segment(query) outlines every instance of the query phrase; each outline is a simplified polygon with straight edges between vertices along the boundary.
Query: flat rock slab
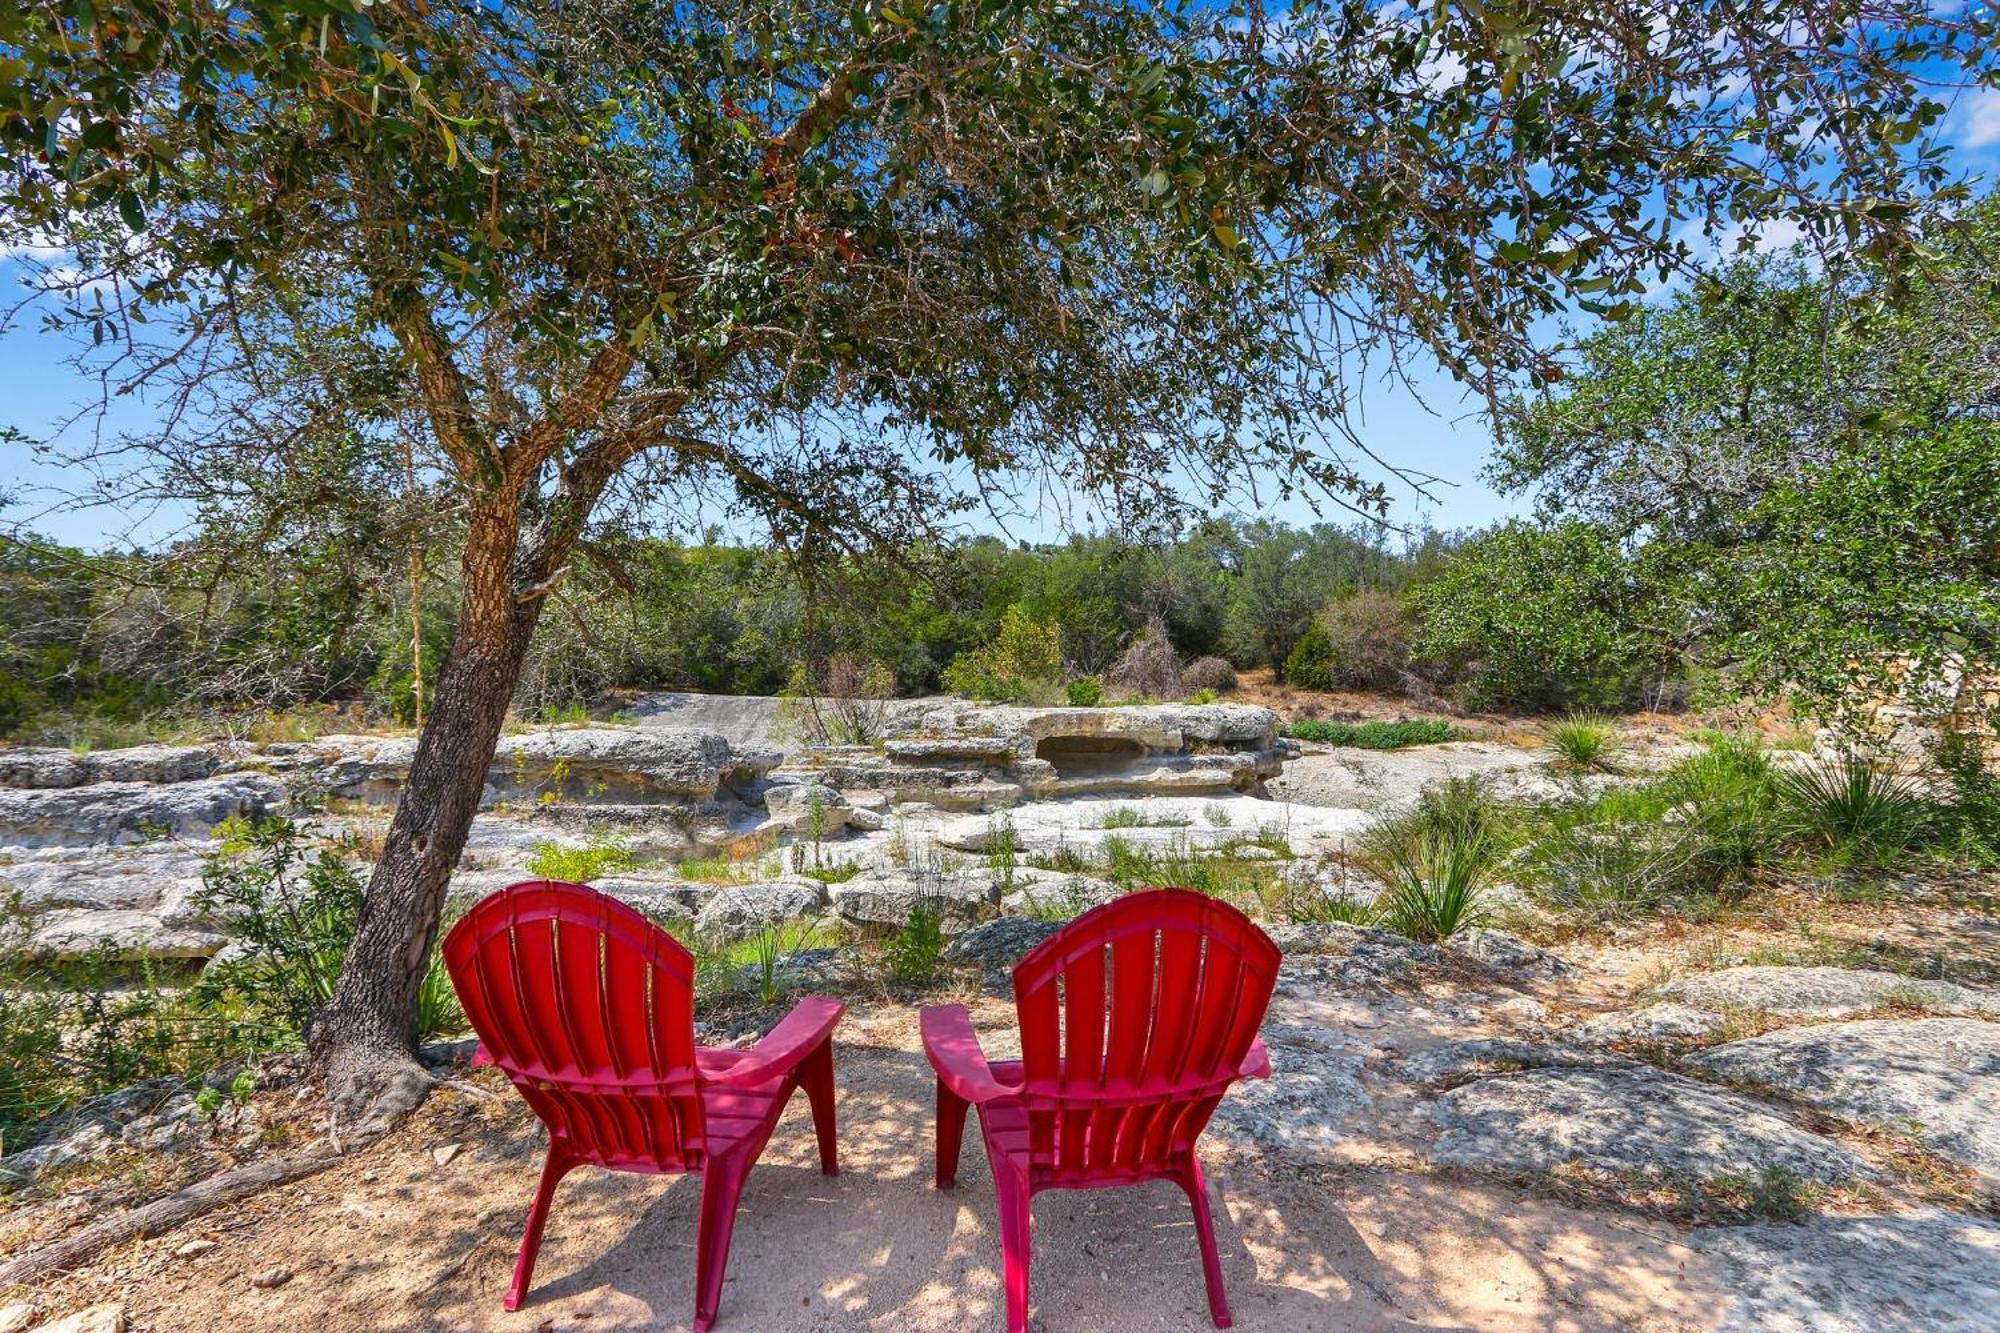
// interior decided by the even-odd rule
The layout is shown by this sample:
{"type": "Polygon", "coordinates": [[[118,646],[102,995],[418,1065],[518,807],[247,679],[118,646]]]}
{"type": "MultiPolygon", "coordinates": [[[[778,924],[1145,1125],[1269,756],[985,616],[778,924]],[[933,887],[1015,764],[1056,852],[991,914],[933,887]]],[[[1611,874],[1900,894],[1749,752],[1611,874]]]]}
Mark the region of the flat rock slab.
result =
{"type": "Polygon", "coordinates": [[[1875,1178],[1877,1174],[1863,1158],[1837,1143],[1794,1126],[1749,1098],[1645,1066],[1629,1065],[1609,1068],[1541,1068],[1483,1079],[1443,1094],[1432,1109],[1440,1133],[1433,1153],[1439,1162],[1468,1167],[1540,1173],[1575,1161],[1608,1172],[1700,1180],[1731,1174],[1756,1175],[1776,1166],[1808,1181],[1827,1183],[1875,1178]]]}
{"type": "Polygon", "coordinates": [[[1659,988],[1658,997],[1708,1009],[1740,1008],[1796,1017],[1839,1018],[1864,1013],[1892,1004],[1917,1005],[1936,1011],[2000,1016],[2000,994],[1943,981],[1918,979],[1893,972],[1826,967],[1748,966],[1681,978],[1659,988]]]}
{"type": "Polygon", "coordinates": [[[1581,1024],[1572,1034],[1572,1040],[1587,1046],[1608,1046],[1631,1042],[1658,1042],[1679,1039],[1700,1039],[1727,1021],[1721,1013],[1684,1004],[1668,1002],[1633,1010],[1600,1015],[1581,1024]]]}
{"type": "Polygon", "coordinates": [[[1939,1018],[1904,1020],[1867,1020],[1790,1029],[1718,1046],[1696,1057],[1693,1064],[1722,1076],[1778,1088],[1840,1117],[1914,1131],[1926,1145],[1993,1178],[2000,1179],[2000,1024],[1975,1019],[1939,1018]]]}
{"type": "Polygon", "coordinates": [[[1971,1333],[2000,1325],[2000,1223],[1947,1213],[1932,1212],[1900,1217],[1816,1219],[1803,1225],[1769,1225],[1709,1229],[1695,1232],[1688,1245],[1722,1261],[1732,1299],[1716,1328],[1763,1333],[1886,1333],[1890,1330],[1931,1333],[1971,1333]]]}

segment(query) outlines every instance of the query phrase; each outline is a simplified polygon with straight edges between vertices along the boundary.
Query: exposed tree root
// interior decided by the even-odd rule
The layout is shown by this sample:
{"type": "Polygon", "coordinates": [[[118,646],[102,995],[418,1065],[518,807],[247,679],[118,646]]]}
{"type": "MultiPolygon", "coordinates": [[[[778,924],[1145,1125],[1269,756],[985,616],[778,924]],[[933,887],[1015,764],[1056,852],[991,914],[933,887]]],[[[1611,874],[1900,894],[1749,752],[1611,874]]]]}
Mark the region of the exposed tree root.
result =
{"type": "Polygon", "coordinates": [[[338,1153],[327,1151],[269,1159],[217,1174],[160,1199],[95,1224],[0,1267],[0,1290],[84,1264],[105,1250],[145,1236],[171,1230],[214,1209],[246,1199],[270,1187],[302,1179],[342,1160],[338,1153]]]}
{"type": "Polygon", "coordinates": [[[302,1179],[339,1162],[346,1153],[391,1132],[419,1106],[438,1081],[410,1056],[350,1053],[344,1061],[338,1054],[330,1061],[331,1117],[330,1147],[262,1161],[216,1174],[167,1196],[92,1225],[51,1244],[0,1266],[0,1290],[79,1266],[112,1247],[178,1227],[217,1208],[241,1202],[271,1187],[302,1179]]]}

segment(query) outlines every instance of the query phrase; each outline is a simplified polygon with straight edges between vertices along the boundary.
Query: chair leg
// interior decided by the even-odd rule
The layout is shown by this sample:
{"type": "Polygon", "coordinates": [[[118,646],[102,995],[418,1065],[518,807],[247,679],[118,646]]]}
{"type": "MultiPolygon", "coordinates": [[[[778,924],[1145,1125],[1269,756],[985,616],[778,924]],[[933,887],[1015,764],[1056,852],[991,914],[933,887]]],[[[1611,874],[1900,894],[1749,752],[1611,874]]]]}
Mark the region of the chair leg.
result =
{"type": "Polygon", "coordinates": [[[1031,1260],[1031,1192],[1026,1180],[1020,1177],[1009,1167],[996,1165],[995,1173],[1002,1249],[1007,1333],[1026,1333],[1028,1325],[1029,1279],[1031,1260]]]}
{"type": "Polygon", "coordinates": [[[936,1184],[939,1189],[953,1188],[960,1154],[963,1132],[969,1104],[948,1089],[943,1081],[939,1079],[936,1090],[936,1184]]]}
{"type": "Polygon", "coordinates": [[[801,1085],[807,1093],[812,1113],[823,1174],[833,1176],[838,1175],[833,1049],[830,1036],[801,1065],[801,1085]]]}
{"type": "Polygon", "coordinates": [[[1217,1329],[1229,1329],[1232,1323],[1224,1285],[1224,1280],[1205,1181],[1199,1162],[1190,1157],[1179,1182],[1189,1198],[1201,1251],[1212,1320],[1217,1329]]]}
{"type": "Polygon", "coordinates": [[[745,1172],[735,1163],[728,1161],[711,1161],[704,1171],[698,1223],[696,1293],[693,1333],[708,1333],[716,1316],[724,1280],[734,1221],[745,1172]]]}
{"type": "Polygon", "coordinates": [[[554,1192],[560,1180],[576,1164],[560,1155],[552,1143],[547,1157],[527,1220],[511,1286],[503,1302],[505,1309],[512,1311],[519,1308],[526,1296],[554,1192]]]}

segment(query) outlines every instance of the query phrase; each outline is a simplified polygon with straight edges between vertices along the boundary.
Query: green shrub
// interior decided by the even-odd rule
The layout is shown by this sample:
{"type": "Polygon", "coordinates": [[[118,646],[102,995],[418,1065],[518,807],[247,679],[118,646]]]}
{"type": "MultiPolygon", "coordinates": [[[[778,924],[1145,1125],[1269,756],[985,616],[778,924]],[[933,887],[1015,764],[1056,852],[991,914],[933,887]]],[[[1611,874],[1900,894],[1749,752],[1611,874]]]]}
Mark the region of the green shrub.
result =
{"type": "Polygon", "coordinates": [[[1809,846],[1830,855],[1843,864],[1865,867],[1883,867],[1893,863],[1924,835],[1932,810],[1913,778],[1881,767],[1859,752],[1849,751],[1784,772],[1776,782],[1791,829],[1809,846]]]}
{"type": "Polygon", "coordinates": [[[935,979],[945,942],[939,911],[934,906],[920,905],[912,913],[907,923],[884,943],[883,960],[888,978],[896,984],[907,986],[927,986],[935,979]]]}
{"type": "Polygon", "coordinates": [[[1615,772],[1618,748],[1612,723],[1602,716],[1584,713],[1573,713],[1552,728],[1549,734],[1550,745],[1562,766],[1577,772],[1615,772]]]}
{"type": "Polygon", "coordinates": [[[1334,662],[1332,645],[1326,627],[1316,616],[1294,645],[1283,662],[1282,677],[1285,682],[1304,689],[1329,690],[1335,688],[1333,677],[1334,662]]]}
{"type": "Polygon", "coordinates": [[[257,1024],[270,1044],[301,1039],[314,1013],[330,999],[362,908],[364,888],[343,858],[330,849],[313,850],[300,828],[291,819],[272,818],[253,821],[233,819],[218,827],[222,845],[205,860],[202,886],[192,901],[203,914],[229,919],[239,945],[236,959],[213,963],[203,970],[192,993],[207,1007],[220,1007],[240,998],[243,1008],[239,1021],[257,1024]]]}
{"type": "Polygon", "coordinates": [[[993,641],[977,651],[959,655],[940,676],[945,688],[968,698],[1004,702],[1022,702],[1049,690],[1062,675],[1061,634],[1057,624],[1038,620],[1018,603],[1006,609],[993,641]]]}
{"type": "Polygon", "coordinates": [[[1637,694],[1643,681],[1656,681],[1668,665],[1660,636],[1634,628],[1648,623],[1655,591],[1640,577],[1613,534],[1577,521],[1544,529],[1515,521],[1461,546],[1436,580],[1414,586],[1408,595],[1419,624],[1410,645],[1415,658],[1457,686],[1466,702],[1477,708],[1613,708],[1637,694]]]}
{"type": "Polygon", "coordinates": [[[592,834],[583,847],[565,846],[548,841],[538,841],[533,844],[527,865],[530,873],[540,878],[587,885],[606,872],[630,869],[637,863],[629,843],[612,835],[598,833],[592,834]]]}
{"type": "Polygon", "coordinates": [[[1283,733],[1292,738],[1342,746],[1378,750],[1387,750],[1419,745],[1443,743],[1455,739],[1457,733],[1450,724],[1436,720],[1374,721],[1355,723],[1302,718],[1287,725],[1283,733]]]}
{"type": "Polygon", "coordinates": [[[1446,939],[1484,920],[1483,885],[1493,859],[1493,848],[1483,837],[1431,831],[1412,841],[1397,843],[1385,864],[1388,892],[1381,911],[1381,924],[1412,939],[1433,942],[1446,939]]]}
{"type": "Polygon", "coordinates": [[[1065,693],[1068,704],[1075,707],[1095,707],[1103,702],[1103,691],[1101,682],[1096,676],[1086,676],[1066,682],[1065,693]]]}

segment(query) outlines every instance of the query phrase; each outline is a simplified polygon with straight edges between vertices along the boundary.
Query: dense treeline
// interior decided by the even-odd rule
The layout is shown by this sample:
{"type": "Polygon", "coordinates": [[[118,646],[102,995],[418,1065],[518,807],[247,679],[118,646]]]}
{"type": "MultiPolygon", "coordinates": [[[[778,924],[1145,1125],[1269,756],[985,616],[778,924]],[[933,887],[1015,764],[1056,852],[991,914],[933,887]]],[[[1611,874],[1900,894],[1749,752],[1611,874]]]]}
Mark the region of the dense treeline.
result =
{"type": "MultiPolygon", "coordinates": [[[[629,537],[596,545],[574,568],[536,638],[518,703],[531,712],[591,701],[613,686],[770,694],[799,686],[800,665],[846,654],[876,668],[878,681],[904,694],[945,688],[952,665],[996,643],[1007,620],[1048,630],[1056,646],[1050,684],[1110,672],[1134,640],[1156,625],[1183,659],[1223,657],[1238,667],[1284,666],[1328,603],[1361,594],[1391,599],[1442,572],[1458,537],[1366,527],[1213,520],[1173,544],[1134,546],[1096,535],[1038,547],[985,537],[916,552],[902,564],[844,561],[804,567],[767,548],[629,537]]],[[[236,707],[269,708],[304,702],[356,701],[405,720],[415,712],[416,641],[434,671],[451,639],[456,591],[445,578],[418,578],[414,601],[407,553],[344,544],[333,537],[322,551],[289,546],[281,557],[214,570],[174,557],[94,557],[45,542],[0,544],[0,609],[6,640],[0,663],[0,726],[9,736],[88,737],[93,725],[236,707]]],[[[429,569],[453,563],[427,552],[429,569]]]]}

